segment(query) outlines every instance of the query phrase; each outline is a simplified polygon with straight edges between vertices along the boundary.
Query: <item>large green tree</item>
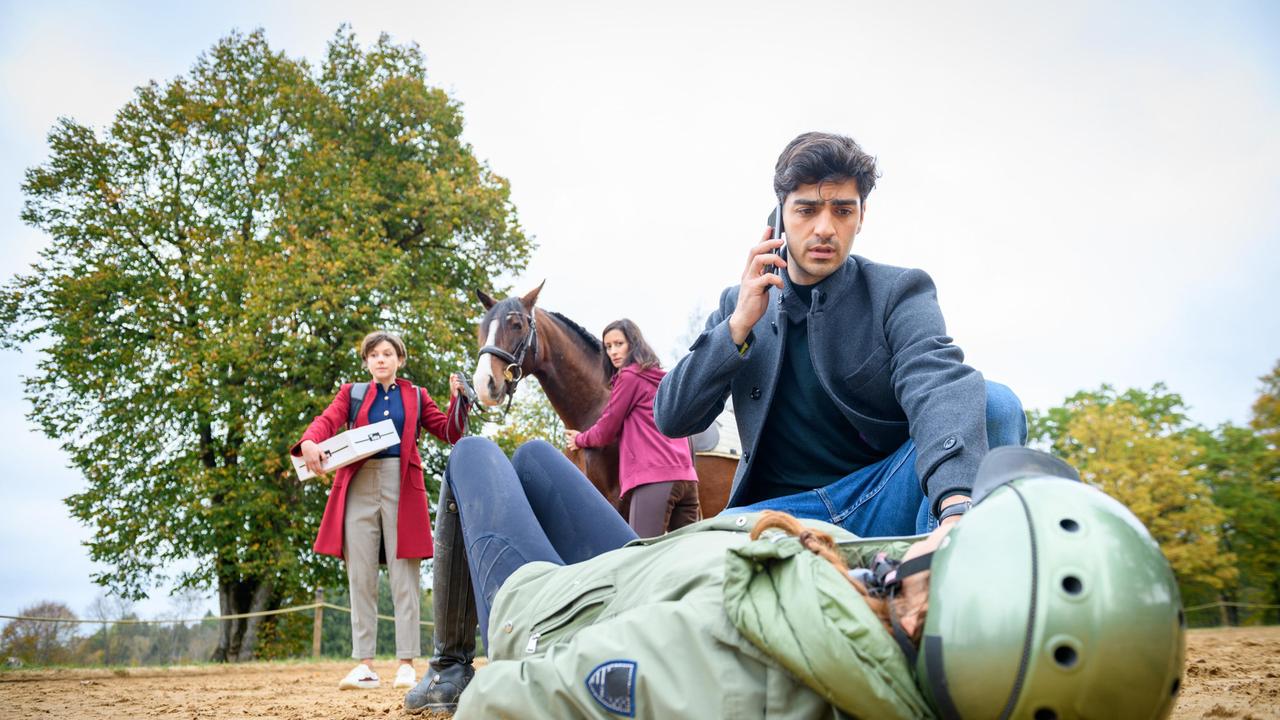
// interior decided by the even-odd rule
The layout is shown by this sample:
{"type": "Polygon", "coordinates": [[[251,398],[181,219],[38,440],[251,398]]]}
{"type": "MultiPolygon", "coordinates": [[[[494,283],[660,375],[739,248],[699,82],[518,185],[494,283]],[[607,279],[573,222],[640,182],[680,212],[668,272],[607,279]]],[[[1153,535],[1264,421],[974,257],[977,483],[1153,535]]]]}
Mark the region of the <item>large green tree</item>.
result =
{"type": "Polygon", "coordinates": [[[1265,615],[1274,622],[1280,613],[1274,606],[1280,605],[1280,530],[1280,460],[1280,359],[1270,372],[1261,378],[1262,386],[1257,401],[1253,404],[1250,425],[1259,441],[1251,446],[1257,455],[1251,455],[1254,480],[1251,491],[1241,498],[1239,516],[1247,519],[1239,525],[1248,532],[1247,545],[1241,552],[1247,555],[1242,566],[1259,601],[1273,606],[1265,615]]]}
{"type": "Polygon", "coordinates": [[[1280,499],[1280,481],[1274,466],[1268,467],[1269,448],[1264,436],[1250,428],[1237,426],[1227,423],[1212,431],[1197,429],[1191,435],[1199,447],[1198,468],[1202,470],[1215,504],[1224,512],[1219,534],[1222,551],[1235,559],[1238,575],[1207,596],[1187,598],[1189,603],[1220,600],[1224,620],[1233,626],[1247,620],[1277,616],[1275,611],[1250,612],[1236,603],[1259,604],[1280,603],[1280,499]]]}
{"type": "MultiPolygon", "coordinates": [[[[223,614],[269,609],[338,582],[338,564],[309,550],[328,491],[324,483],[297,483],[285,452],[342,381],[366,377],[354,347],[368,330],[387,327],[402,332],[411,349],[404,375],[447,398],[447,373],[465,365],[476,310],[469,292],[522,269],[532,248],[520,230],[506,181],[489,170],[463,139],[460,105],[428,83],[424,59],[417,47],[395,45],[385,37],[364,48],[342,27],[318,67],[271,50],[262,31],[227,36],[202,55],[184,77],[143,85],[103,131],[64,118],[49,132],[50,158],[26,173],[23,220],[47,233],[50,243],[30,272],[11,279],[0,304],[0,325],[6,345],[40,348],[39,370],[25,382],[34,420],[67,451],[88,484],[66,501],[73,515],[93,528],[89,554],[108,568],[94,579],[125,597],[140,597],[165,578],[182,587],[216,587],[223,614]]],[[[218,659],[251,658],[261,626],[256,619],[223,623],[218,659]]]]}

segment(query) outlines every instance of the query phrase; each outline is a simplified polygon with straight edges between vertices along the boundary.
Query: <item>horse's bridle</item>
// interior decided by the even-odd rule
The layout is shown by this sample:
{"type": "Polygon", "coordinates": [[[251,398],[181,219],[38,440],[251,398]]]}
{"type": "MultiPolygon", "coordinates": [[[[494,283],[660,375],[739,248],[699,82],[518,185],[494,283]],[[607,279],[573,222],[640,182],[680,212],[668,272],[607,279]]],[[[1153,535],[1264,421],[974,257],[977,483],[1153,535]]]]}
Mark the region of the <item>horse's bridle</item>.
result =
{"type": "MultiPolygon", "coordinates": [[[[523,365],[527,353],[531,353],[534,359],[537,355],[537,348],[536,309],[526,316],[529,326],[529,331],[514,348],[511,353],[495,345],[486,345],[479,350],[480,354],[489,354],[505,362],[506,366],[503,372],[504,382],[504,390],[508,398],[508,405],[513,398],[519,383],[524,377],[523,365]]],[[[507,313],[505,317],[519,314],[513,311],[507,313]]]]}

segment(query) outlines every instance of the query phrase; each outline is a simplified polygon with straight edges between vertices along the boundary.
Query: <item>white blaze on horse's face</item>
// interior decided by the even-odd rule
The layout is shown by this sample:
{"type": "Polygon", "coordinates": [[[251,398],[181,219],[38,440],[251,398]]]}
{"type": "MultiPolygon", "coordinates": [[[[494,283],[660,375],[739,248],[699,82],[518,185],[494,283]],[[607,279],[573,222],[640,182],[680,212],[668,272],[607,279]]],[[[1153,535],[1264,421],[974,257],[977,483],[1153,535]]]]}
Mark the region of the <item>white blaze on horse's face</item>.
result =
{"type": "MultiPolygon", "coordinates": [[[[482,404],[489,407],[498,406],[501,401],[501,397],[495,397],[490,394],[490,387],[500,388],[501,386],[492,375],[494,357],[488,353],[482,353],[479,357],[477,367],[473,377],[473,385],[482,404]]],[[[497,323],[496,318],[491,320],[487,331],[485,345],[492,346],[496,343],[497,323]]]]}

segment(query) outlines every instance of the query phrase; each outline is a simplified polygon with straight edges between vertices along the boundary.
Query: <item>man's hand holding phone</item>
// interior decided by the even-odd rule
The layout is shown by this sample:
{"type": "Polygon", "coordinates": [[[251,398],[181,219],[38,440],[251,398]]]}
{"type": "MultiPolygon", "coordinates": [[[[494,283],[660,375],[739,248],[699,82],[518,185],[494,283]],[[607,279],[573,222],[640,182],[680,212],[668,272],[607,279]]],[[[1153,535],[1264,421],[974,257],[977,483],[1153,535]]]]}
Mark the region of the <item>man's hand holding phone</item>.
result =
{"type": "Polygon", "coordinates": [[[751,329],[767,310],[769,298],[768,291],[769,286],[784,288],[784,282],[780,272],[787,267],[785,259],[776,252],[785,244],[785,234],[779,238],[773,238],[774,230],[771,226],[765,231],[760,242],[750,250],[747,265],[742,278],[736,306],[728,321],[731,338],[734,344],[740,346],[749,336],[751,329]]]}

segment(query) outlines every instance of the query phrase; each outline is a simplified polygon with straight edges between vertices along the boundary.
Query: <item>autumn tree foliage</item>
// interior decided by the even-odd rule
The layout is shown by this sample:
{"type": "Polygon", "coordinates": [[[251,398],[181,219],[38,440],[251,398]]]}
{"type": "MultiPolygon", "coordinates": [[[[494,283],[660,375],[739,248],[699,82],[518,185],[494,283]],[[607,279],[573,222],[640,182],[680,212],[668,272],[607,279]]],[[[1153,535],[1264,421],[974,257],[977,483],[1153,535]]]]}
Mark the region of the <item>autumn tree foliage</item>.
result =
{"type": "Polygon", "coordinates": [[[1260,379],[1262,385],[1259,396],[1252,408],[1251,428],[1259,435],[1264,445],[1260,460],[1262,464],[1260,470],[1272,485],[1280,484],[1280,359],[1272,370],[1260,379]]]}
{"type": "MultiPolygon", "coordinates": [[[[1242,536],[1238,552],[1242,557],[1242,571],[1248,581],[1240,589],[1242,599],[1280,606],[1280,360],[1272,370],[1261,378],[1262,386],[1257,401],[1253,404],[1250,428],[1258,440],[1250,443],[1244,470],[1254,477],[1235,505],[1236,528],[1242,536]]],[[[1280,621],[1280,610],[1272,610],[1267,616],[1274,622],[1280,621]]]]}
{"type": "Polygon", "coordinates": [[[1220,553],[1219,532],[1223,518],[1200,474],[1194,469],[1196,446],[1182,431],[1186,422],[1181,398],[1157,384],[1149,393],[1137,390],[1117,393],[1107,385],[1094,392],[1080,392],[1068,399],[1064,405],[1036,418],[1035,428],[1050,440],[1053,452],[1077,467],[1084,482],[1094,485],[1126,505],[1146,525],[1160,545],[1181,583],[1197,582],[1218,588],[1235,575],[1234,558],[1220,553]]]}
{"type": "Polygon", "coordinates": [[[58,622],[58,620],[75,621],[77,616],[63,603],[51,601],[41,601],[23,608],[18,614],[23,618],[39,618],[35,619],[16,619],[8,621],[0,632],[0,657],[15,659],[25,664],[48,665],[64,663],[70,660],[79,627],[73,622],[58,622]]]}
{"type": "MultiPolygon", "coordinates": [[[[297,483],[285,452],[342,381],[365,378],[355,347],[372,328],[398,329],[411,347],[404,374],[440,397],[447,395],[447,373],[468,365],[474,289],[521,270],[532,248],[518,225],[507,182],[492,172],[461,137],[464,119],[458,103],[428,83],[424,57],[416,47],[395,45],[386,36],[363,48],[345,27],[336,34],[318,67],[271,49],[263,33],[231,34],[203,54],[183,77],[141,85],[108,127],[96,130],[64,117],[49,132],[50,157],[26,173],[23,219],[46,233],[50,242],[30,272],[11,279],[0,302],[0,338],[10,347],[39,348],[39,370],[25,381],[34,421],[63,447],[86,480],[85,490],[66,499],[73,515],[93,528],[89,555],[107,568],[94,578],[115,593],[136,599],[170,576],[179,587],[216,587],[222,614],[260,611],[310,597],[311,589],[336,584],[339,565],[310,551],[328,489],[323,483],[297,483]]],[[[251,658],[263,620],[224,622],[218,659],[251,658]]]]}
{"type": "Polygon", "coordinates": [[[1263,389],[1254,409],[1250,428],[1226,423],[1212,430],[1189,423],[1182,398],[1159,383],[1149,390],[1133,389],[1119,392],[1110,386],[1074,394],[1060,406],[1032,414],[1032,437],[1078,468],[1083,478],[1125,503],[1151,530],[1173,566],[1188,605],[1220,601],[1222,620],[1235,625],[1245,619],[1255,622],[1277,617],[1275,611],[1247,609],[1280,603],[1280,510],[1280,465],[1276,441],[1280,436],[1280,365],[1263,379],[1263,389]]]}

